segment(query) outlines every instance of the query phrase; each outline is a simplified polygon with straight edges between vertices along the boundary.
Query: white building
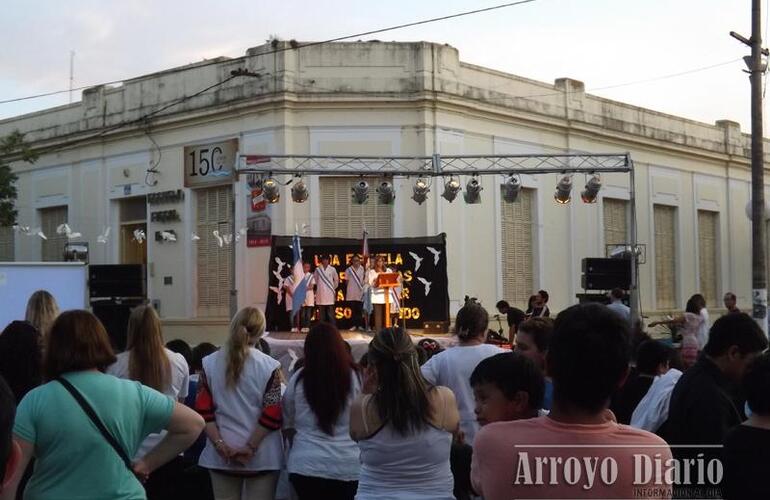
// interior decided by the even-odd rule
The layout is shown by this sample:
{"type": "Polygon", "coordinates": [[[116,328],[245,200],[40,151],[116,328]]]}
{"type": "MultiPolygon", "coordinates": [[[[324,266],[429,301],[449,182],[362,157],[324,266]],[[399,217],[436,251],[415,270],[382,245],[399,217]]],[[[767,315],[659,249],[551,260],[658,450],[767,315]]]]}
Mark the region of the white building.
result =
{"type": "MultiPolygon", "coordinates": [[[[65,220],[89,242],[91,264],[147,262],[149,298],[159,301],[168,337],[220,340],[227,315],[230,253],[211,234],[216,228],[229,233],[228,200],[236,193],[236,227],[246,226],[248,191],[245,178],[234,185],[184,188],[185,148],[236,139],[240,154],[391,155],[554,153],[631,153],[636,168],[638,240],[647,246],[647,263],[640,268],[640,291],[645,315],[682,308],[689,294],[703,292],[712,308],[720,306],[722,293],[734,290],[742,307],[749,307],[751,286],[750,223],[745,213],[750,191],[749,139],[735,122],[701,123],[588,95],[582,83],[564,78],[548,84],[461,62],[454,47],[426,43],[335,43],[293,50],[286,42],[249,49],[244,57],[215,59],[133,79],[114,87],[95,87],[84,91],[81,102],[0,121],[0,137],[18,128],[42,155],[35,164],[13,163],[19,175],[19,223],[42,227],[49,240],[0,232],[0,260],[60,260],[61,239],[53,229],[65,220]],[[147,195],[182,189],[183,199],[158,204],[147,195]],[[226,79],[238,67],[260,75],[236,77],[193,98],[189,96],[226,79]],[[153,212],[176,210],[180,221],[152,221],[153,212]],[[173,230],[179,240],[155,242],[155,232],[173,230]],[[147,242],[138,246],[132,234],[138,227],[146,230],[147,242]],[[106,226],[112,229],[107,245],[96,242],[106,226]]],[[[628,242],[630,216],[628,175],[609,174],[596,204],[555,204],[553,198],[556,175],[526,176],[519,203],[504,204],[499,186],[502,178],[483,177],[482,204],[446,203],[437,184],[422,206],[410,200],[412,180],[395,179],[398,194],[394,206],[379,206],[374,199],[362,208],[349,202],[351,178],[309,178],[310,201],[294,205],[286,191],[280,203],[269,207],[273,234],[287,235],[306,224],[310,235],[358,237],[364,220],[373,237],[447,234],[451,309],[454,314],[466,294],[477,297],[490,308],[502,297],[523,308],[530,293],[543,287],[551,292],[551,309],[558,310],[574,302],[580,292],[581,258],[604,256],[605,244],[628,242]]],[[[236,251],[236,281],[240,305],[266,303],[269,248],[248,248],[241,240],[236,251]]],[[[583,176],[575,176],[575,190],[582,188],[583,176]]]]}

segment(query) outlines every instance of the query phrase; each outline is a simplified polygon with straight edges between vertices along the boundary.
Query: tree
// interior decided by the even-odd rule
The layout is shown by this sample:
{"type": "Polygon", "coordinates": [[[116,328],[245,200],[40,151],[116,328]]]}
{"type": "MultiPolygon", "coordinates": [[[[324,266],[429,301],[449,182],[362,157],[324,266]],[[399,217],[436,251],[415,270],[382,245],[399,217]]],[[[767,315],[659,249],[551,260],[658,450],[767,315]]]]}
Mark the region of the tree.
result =
{"type": "Polygon", "coordinates": [[[15,208],[15,201],[17,197],[17,189],[15,185],[18,177],[12,170],[8,162],[9,159],[20,159],[27,162],[32,163],[37,159],[37,155],[24,140],[24,135],[18,131],[15,131],[10,134],[0,139],[0,227],[14,225],[16,222],[17,211],[15,208]]]}

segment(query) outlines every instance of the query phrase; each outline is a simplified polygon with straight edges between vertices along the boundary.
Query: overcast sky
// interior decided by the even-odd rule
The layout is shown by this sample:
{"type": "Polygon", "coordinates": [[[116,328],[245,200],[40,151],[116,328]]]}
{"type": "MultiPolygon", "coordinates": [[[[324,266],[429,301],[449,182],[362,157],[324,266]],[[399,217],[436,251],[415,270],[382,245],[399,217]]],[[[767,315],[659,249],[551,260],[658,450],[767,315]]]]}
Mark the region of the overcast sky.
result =
{"type": "MultiPolygon", "coordinates": [[[[426,41],[447,43],[459,49],[460,60],[551,83],[560,76],[583,80],[588,91],[601,96],[706,122],[727,118],[741,123],[743,131],[750,131],[749,86],[741,59],[749,50],[727,34],[732,30],[750,36],[750,0],[537,0],[533,3],[373,36],[382,41],[426,41]],[[686,75],[602,90],[606,87],[650,79],[728,62],[735,62],[686,75]]],[[[270,35],[303,41],[319,40],[504,3],[504,0],[286,0],[282,2],[221,0],[212,3],[199,0],[138,0],[110,1],[4,0],[0,38],[0,101],[69,87],[69,51],[75,51],[75,87],[128,78],[221,55],[241,56],[247,48],[262,44],[270,35]]],[[[53,97],[0,105],[0,119],[69,102],[67,94],[53,97]]]]}

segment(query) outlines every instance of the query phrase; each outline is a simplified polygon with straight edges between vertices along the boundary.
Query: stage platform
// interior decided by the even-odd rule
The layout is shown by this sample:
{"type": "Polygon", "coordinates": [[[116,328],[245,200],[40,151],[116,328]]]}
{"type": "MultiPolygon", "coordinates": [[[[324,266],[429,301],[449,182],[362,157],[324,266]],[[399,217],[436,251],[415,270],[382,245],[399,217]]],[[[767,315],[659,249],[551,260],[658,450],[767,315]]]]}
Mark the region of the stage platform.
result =
{"type": "MultiPolygon", "coordinates": [[[[271,355],[281,363],[284,373],[288,376],[295,360],[303,357],[304,341],[307,335],[306,333],[280,332],[266,332],[264,338],[271,347],[271,355]]],[[[341,331],[343,339],[350,344],[353,357],[357,361],[367,352],[369,344],[372,338],[372,334],[363,332],[341,331]]],[[[458,341],[455,336],[447,334],[424,334],[422,330],[407,330],[410,336],[415,344],[424,338],[430,338],[435,340],[445,348],[455,345],[458,341]]]]}

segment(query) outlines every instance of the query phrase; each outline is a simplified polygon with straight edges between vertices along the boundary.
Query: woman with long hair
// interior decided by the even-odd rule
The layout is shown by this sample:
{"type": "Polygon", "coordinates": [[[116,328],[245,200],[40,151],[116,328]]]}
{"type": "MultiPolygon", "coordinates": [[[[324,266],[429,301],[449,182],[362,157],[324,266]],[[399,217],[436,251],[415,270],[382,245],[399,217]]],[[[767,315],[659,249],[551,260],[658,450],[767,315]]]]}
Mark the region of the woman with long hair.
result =
{"type": "Polygon", "coordinates": [[[47,334],[50,327],[59,314],[59,310],[58,305],[54,297],[47,290],[38,290],[31,295],[28,301],[25,316],[25,320],[34,326],[44,339],[47,334]]]}
{"type": "Polygon", "coordinates": [[[373,308],[373,323],[375,331],[379,331],[384,326],[385,316],[385,294],[388,289],[376,286],[379,274],[393,272],[385,264],[385,260],[383,256],[379,255],[374,258],[374,263],[372,268],[367,271],[367,282],[371,291],[371,301],[373,308]]]}
{"type": "Polygon", "coordinates": [[[451,389],[456,398],[460,417],[460,429],[467,444],[472,445],[475,435],[479,428],[476,418],[474,397],[470,382],[470,376],[481,361],[489,357],[507,351],[486,342],[489,319],[487,311],[478,303],[469,302],[456,313],[455,330],[459,344],[431,357],[421,368],[423,376],[430,384],[446,386],[451,389]]]}
{"type": "Polygon", "coordinates": [[[265,317],[260,309],[248,306],[238,312],[230,323],[228,340],[222,349],[204,358],[196,400],[196,409],[205,417],[207,441],[198,464],[209,470],[215,498],[231,500],[254,499],[269,500],[274,498],[278,475],[282,466],[283,448],[280,433],[273,432],[280,429],[282,423],[280,362],[254,348],[265,331],[265,317]]]}
{"type": "Polygon", "coordinates": [[[15,397],[17,405],[28,392],[42,383],[42,354],[40,334],[31,324],[25,321],[13,321],[0,333],[0,376],[4,377],[15,397]]]}
{"type": "MultiPolygon", "coordinates": [[[[117,355],[117,360],[107,369],[107,373],[117,377],[137,381],[170,397],[175,401],[183,402],[189,390],[189,368],[184,356],[164,347],[160,318],[151,306],[143,305],[133,309],[129,316],[127,331],[127,351],[117,355]]],[[[149,500],[169,498],[178,486],[178,480],[183,472],[182,457],[175,457],[153,474],[145,486],[149,500]]],[[[151,434],[142,444],[135,458],[140,458],[150,451],[162,440],[164,433],[151,434]]]]}
{"type": "Polygon", "coordinates": [[[152,472],[187,448],[203,429],[204,422],[196,413],[155,390],[133,381],[124,380],[103,374],[105,368],[116,361],[105,329],[94,315],[86,311],[72,310],[60,314],[52,325],[44,349],[44,371],[47,383],[30,391],[19,404],[14,427],[15,439],[22,449],[22,458],[6,496],[13,499],[21,474],[34,456],[35,467],[24,493],[24,498],[102,498],[131,500],[146,497],[140,480],[146,480],[152,472]],[[155,448],[136,461],[131,461],[145,437],[164,429],[168,432],[155,448]],[[104,427],[100,431],[97,422],[104,427]]]}
{"type": "Polygon", "coordinates": [[[422,376],[418,363],[416,349],[410,337],[400,328],[389,328],[379,332],[369,345],[367,376],[375,381],[376,389],[374,393],[361,396],[351,406],[351,437],[359,442],[361,461],[357,500],[366,500],[387,498],[436,500],[453,499],[453,482],[449,459],[453,433],[458,429],[459,417],[454,396],[449,388],[430,385],[422,376]]]}
{"type": "Polygon", "coordinates": [[[287,466],[290,480],[300,500],[320,498],[351,500],[355,497],[359,472],[359,446],[351,439],[349,428],[351,403],[361,392],[361,382],[358,369],[337,328],[329,323],[319,323],[310,330],[304,345],[304,367],[298,370],[289,381],[283,400],[284,432],[291,444],[287,466]]]}
{"type": "Polygon", "coordinates": [[[649,325],[650,328],[660,325],[670,326],[679,326],[682,337],[680,352],[681,352],[682,363],[685,369],[694,365],[697,359],[700,348],[700,344],[698,338],[698,333],[705,319],[701,314],[701,310],[705,307],[705,303],[699,293],[690,297],[686,304],[685,312],[683,315],[667,320],[651,322],[649,325]]]}

